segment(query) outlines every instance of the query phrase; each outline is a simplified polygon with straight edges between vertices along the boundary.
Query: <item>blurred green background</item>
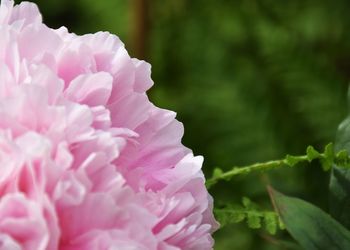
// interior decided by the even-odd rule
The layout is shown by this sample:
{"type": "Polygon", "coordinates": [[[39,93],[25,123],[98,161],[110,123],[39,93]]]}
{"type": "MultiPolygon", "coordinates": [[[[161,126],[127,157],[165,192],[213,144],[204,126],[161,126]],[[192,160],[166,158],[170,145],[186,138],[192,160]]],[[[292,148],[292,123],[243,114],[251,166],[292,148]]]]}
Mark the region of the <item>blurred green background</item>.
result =
{"type": "MultiPolygon", "coordinates": [[[[313,0],[288,0],[282,1],[264,0],[103,0],[37,0],[47,25],[57,28],[64,24],[70,31],[80,34],[105,30],[120,36],[132,56],[148,60],[152,65],[155,85],[150,92],[150,98],[157,105],[178,112],[178,119],[185,124],[184,144],[192,148],[196,155],[205,155],[204,173],[210,177],[213,167],[228,169],[235,165],[242,165],[284,157],[286,153],[295,154],[303,153],[307,145],[311,144],[319,149],[334,139],[335,129],[346,113],[346,95],[350,73],[350,0],[321,1],[313,0]]],[[[327,208],[327,192],[328,174],[323,173],[316,165],[305,168],[286,169],[236,178],[229,183],[221,183],[211,190],[217,205],[230,201],[239,202],[242,196],[247,196],[267,209],[271,209],[265,187],[267,182],[287,194],[301,197],[322,207],[327,208]]],[[[216,244],[215,249],[264,250],[285,249],[261,230],[251,230],[244,223],[225,227],[215,234],[216,244]]],[[[275,237],[289,239],[283,232],[275,237]]]]}

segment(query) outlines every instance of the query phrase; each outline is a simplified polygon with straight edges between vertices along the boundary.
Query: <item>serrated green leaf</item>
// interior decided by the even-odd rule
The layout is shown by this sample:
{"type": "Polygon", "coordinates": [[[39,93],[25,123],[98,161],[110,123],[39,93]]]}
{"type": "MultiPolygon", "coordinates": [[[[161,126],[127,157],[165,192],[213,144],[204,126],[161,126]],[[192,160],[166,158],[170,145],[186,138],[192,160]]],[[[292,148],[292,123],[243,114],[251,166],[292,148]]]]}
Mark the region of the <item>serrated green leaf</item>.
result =
{"type": "Polygon", "coordinates": [[[296,165],[297,164],[302,161],[300,158],[290,155],[287,155],[285,161],[286,159],[286,164],[292,167],[296,165]]]}
{"type": "Polygon", "coordinates": [[[215,168],[213,172],[213,177],[216,178],[222,175],[223,173],[222,169],[218,168],[215,168]]]}
{"type": "Polygon", "coordinates": [[[249,227],[253,229],[256,229],[261,228],[261,218],[258,216],[254,214],[248,214],[247,221],[249,227]]]}
{"type": "Polygon", "coordinates": [[[346,150],[342,150],[338,152],[336,156],[338,160],[343,161],[348,160],[349,155],[347,151],[346,150]]]}
{"type": "Polygon", "coordinates": [[[280,215],[278,218],[278,223],[279,227],[281,230],[285,230],[286,228],[284,222],[282,221],[280,215]]]}
{"type": "Polygon", "coordinates": [[[326,159],[322,159],[320,160],[322,167],[322,168],[324,171],[328,171],[332,169],[333,163],[326,159]]]}
{"type": "Polygon", "coordinates": [[[278,219],[275,214],[271,213],[266,213],[264,217],[264,219],[265,227],[268,232],[273,235],[276,234],[278,225],[278,219]]]}
{"type": "Polygon", "coordinates": [[[320,155],[320,153],[313,148],[315,147],[309,146],[308,146],[306,151],[307,153],[308,160],[311,162],[312,160],[317,159],[320,155]]]}
{"type": "Polygon", "coordinates": [[[325,148],[324,153],[326,157],[327,158],[333,161],[334,155],[334,147],[333,143],[330,143],[326,145],[325,148]]]}
{"type": "Polygon", "coordinates": [[[238,223],[244,220],[246,216],[245,214],[237,211],[237,212],[231,209],[215,209],[214,211],[216,219],[218,220],[221,225],[221,227],[223,227],[228,224],[237,223],[238,223]]]}
{"type": "Polygon", "coordinates": [[[242,203],[244,207],[249,208],[253,207],[253,204],[251,200],[247,197],[243,197],[242,199],[242,203]]]}
{"type": "Polygon", "coordinates": [[[234,223],[238,223],[244,220],[246,216],[244,215],[246,214],[240,213],[233,213],[231,217],[231,222],[234,223]]]}
{"type": "Polygon", "coordinates": [[[324,158],[322,159],[321,160],[321,164],[324,171],[328,171],[328,170],[332,169],[333,164],[334,160],[334,147],[332,143],[329,144],[325,146],[324,154],[324,158]]]}
{"type": "Polygon", "coordinates": [[[230,204],[222,208],[215,208],[214,213],[216,218],[220,223],[222,227],[228,224],[237,223],[246,220],[248,227],[254,229],[258,229],[264,227],[265,230],[271,234],[275,234],[278,228],[284,229],[280,224],[279,217],[276,212],[272,211],[260,210],[257,205],[248,198],[243,196],[242,201],[243,206],[230,204]]]}
{"type": "Polygon", "coordinates": [[[344,227],[330,216],[317,207],[307,202],[297,198],[292,198],[284,195],[272,189],[269,190],[273,202],[277,211],[280,215],[288,231],[298,242],[302,247],[308,250],[341,250],[350,249],[350,232],[344,227]]]}

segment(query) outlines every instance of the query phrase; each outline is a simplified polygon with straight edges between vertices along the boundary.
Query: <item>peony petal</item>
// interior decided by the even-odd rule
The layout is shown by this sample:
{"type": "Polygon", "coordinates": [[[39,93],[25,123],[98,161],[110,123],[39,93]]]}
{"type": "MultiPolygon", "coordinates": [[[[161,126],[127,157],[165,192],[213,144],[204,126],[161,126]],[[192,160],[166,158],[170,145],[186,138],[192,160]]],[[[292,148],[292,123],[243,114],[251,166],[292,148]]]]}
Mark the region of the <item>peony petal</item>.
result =
{"type": "Polygon", "coordinates": [[[105,31],[81,36],[71,33],[64,27],[54,30],[43,24],[37,5],[25,2],[15,6],[12,0],[2,0],[0,7],[0,162],[1,169],[0,184],[0,250],[90,250],[122,249],[153,250],[212,249],[213,241],[211,234],[218,226],[213,216],[213,201],[205,188],[202,170],[203,157],[193,157],[192,151],[182,145],[183,125],[175,119],[176,113],[155,107],[148,99],[146,92],[153,84],[150,64],[130,57],[119,38],[105,31]]]}
{"type": "Polygon", "coordinates": [[[113,78],[110,74],[103,72],[93,74],[89,74],[81,75],[73,80],[65,91],[65,95],[68,99],[72,101],[77,102],[91,106],[105,105],[107,102],[111,94],[113,78]]]}

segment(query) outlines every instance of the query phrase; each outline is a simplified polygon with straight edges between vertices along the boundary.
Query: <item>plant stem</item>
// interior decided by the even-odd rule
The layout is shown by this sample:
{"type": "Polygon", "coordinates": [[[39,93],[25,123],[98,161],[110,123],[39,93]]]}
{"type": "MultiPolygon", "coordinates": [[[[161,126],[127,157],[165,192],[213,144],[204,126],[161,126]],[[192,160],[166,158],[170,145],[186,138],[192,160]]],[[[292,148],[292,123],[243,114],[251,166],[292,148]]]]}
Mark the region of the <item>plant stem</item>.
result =
{"type": "Polygon", "coordinates": [[[350,168],[350,159],[348,155],[347,151],[343,150],[334,155],[333,144],[328,144],[325,148],[324,152],[322,153],[317,152],[312,146],[308,147],[305,155],[294,156],[288,155],[283,159],[270,161],[262,163],[257,163],[250,165],[242,167],[234,167],[230,170],[224,173],[221,169],[217,168],[214,171],[213,177],[207,180],[206,184],[207,188],[209,188],[221,180],[229,180],[233,177],[239,175],[251,173],[251,172],[264,171],[275,169],[283,167],[293,167],[299,163],[306,162],[310,162],[316,159],[320,160],[324,170],[326,171],[331,169],[334,164],[339,167],[346,168],[350,168]]]}
{"type": "MultiPolygon", "coordinates": [[[[237,175],[247,174],[252,172],[263,171],[271,170],[285,166],[291,166],[287,163],[287,159],[281,159],[279,160],[275,160],[261,163],[257,163],[250,165],[242,167],[233,167],[232,169],[217,176],[213,176],[212,178],[208,179],[206,183],[207,187],[211,187],[214,184],[220,180],[229,180],[233,177],[237,175]]],[[[295,158],[299,160],[298,162],[308,161],[308,157],[305,155],[301,155],[303,156],[294,156],[295,158]]]]}

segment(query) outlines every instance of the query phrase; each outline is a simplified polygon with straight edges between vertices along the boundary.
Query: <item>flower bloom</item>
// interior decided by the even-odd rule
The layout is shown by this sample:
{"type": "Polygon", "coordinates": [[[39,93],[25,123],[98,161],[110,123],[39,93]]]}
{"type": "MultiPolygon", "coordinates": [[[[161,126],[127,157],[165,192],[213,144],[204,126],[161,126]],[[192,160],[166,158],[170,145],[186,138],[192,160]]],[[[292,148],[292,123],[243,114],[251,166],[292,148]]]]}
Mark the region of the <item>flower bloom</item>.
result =
{"type": "Polygon", "coordinates": [[[146,92],[152,85],[149,64],[130,57],[118,37],[105,32],[80,36],[68,32],[66,28],[51,29],[44,25],[36,4],[24,2],[16,6],[9,0],[2,0],[0,8],[0,229],[0,250],[132,250],[154,249],[159,250],[196,249],[201,250],[213,248],[211,233],[218,227],[212,213],[212,200],[205,188],[201,167],[203,158],[193,156],[192,152],[181,144],[183,125],[175,119],[175,113],[155,107],[147,98],[146,92]]]}

